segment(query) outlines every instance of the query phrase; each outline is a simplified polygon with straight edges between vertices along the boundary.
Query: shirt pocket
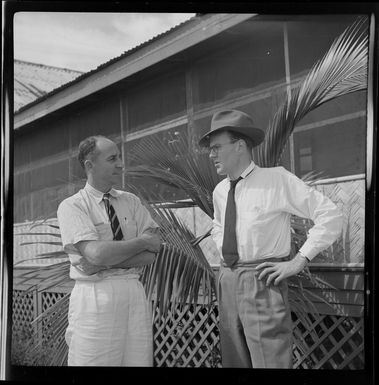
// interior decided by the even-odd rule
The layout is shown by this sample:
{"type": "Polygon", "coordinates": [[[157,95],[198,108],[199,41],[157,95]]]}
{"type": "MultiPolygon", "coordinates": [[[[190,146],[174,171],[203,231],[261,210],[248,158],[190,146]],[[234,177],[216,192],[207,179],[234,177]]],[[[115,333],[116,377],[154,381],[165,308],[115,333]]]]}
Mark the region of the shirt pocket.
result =
{"type": "Polygon", "coordinates": [[[97,232],[99,236],[99,240],[113,240],[113,234],[112,229],[110,223],[103,223],[99,224],[95,224],[95,227],[97,232]]]}
{"type": "Polygon", "coordinates": [[[137,223],[136,221],[131,219],[125,218],[123,221],[122,229],[124,237],[124,240],[129,240],[137,237],[137,223]]]}
{"type": "Polygon", "coordinates": [[[243,221],[248,221],[252,222],[256,221],[260,219],[264,213],[263,207],[259,205],[250,205],[241,210],[241,214],[240,214],[243,221]]]}

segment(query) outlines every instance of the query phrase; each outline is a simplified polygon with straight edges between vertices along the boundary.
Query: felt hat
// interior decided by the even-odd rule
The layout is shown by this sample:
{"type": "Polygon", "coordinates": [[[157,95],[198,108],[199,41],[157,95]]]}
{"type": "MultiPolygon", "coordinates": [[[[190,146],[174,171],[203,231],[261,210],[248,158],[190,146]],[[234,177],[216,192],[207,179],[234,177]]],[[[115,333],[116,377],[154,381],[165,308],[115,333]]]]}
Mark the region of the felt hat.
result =
{"type": "Polygon", "coordinates": [[[224,110],[214,114],[211,121],[211,127],[209,131],[201,137],[199,141],[199,145],[203,147],[208,147],[211,135],[218,132],[222,130],[226,130],[235,132],[246,136],[250,138],[253,142],[253,147],[259,145],[264,139],[265,134],[263,130],[255,126],[255,125],[251,117],[247,114],[243,112],[236,110],[224,110]]]}

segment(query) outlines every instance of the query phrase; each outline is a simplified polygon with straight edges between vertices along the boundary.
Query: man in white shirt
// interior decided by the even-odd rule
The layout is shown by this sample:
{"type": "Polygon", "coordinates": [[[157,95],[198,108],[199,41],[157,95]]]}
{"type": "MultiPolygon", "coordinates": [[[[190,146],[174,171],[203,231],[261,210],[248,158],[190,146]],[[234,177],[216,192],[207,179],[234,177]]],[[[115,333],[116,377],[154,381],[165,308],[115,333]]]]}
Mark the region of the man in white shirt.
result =
{"type": "Polygon", "coordinates": [[[342,215],[336,206],[327,198],[282,167],[260,168],[252,160],[252,149],[264,140],[264,132],[255,126],[250,116],[238,110],[227,110],[214,114],[209,131],[199,141],[200,146],[207,147],[218,174],[228,176],[215,187],[213,194],[214,214],[212,235],[222,258],[218,285],[221,351],[223,367],[284,368],[292,368],[292,326],[286,278],[297,274],[320,252],[329,246],[339,237],[342,227],[342,215]],[[312,219],[314,223],[305,242],[295,257],[290,260],[290,222],[291,214],[312,219]]]}
{"type": "Polygon", "coordinates": [[[71,294],[69,310],[69,323],[65,337],[69,347],[68,366],[153,366],[152,316],[143,286],[139,280],[141,267],[153,263],[161,243],[156,223],[152,219],[148,211],[141,203],[138,197],[130,193],[112,188],[119,181],[124,167],[119,150],[114,142],[102,136],[93,136],[81,141],[78,158],[87,175],[87,182],[84,188],[62,202],[59,206],[57,214],[64,248],[71,260],[70,277],[76,281],[71,294]]]}

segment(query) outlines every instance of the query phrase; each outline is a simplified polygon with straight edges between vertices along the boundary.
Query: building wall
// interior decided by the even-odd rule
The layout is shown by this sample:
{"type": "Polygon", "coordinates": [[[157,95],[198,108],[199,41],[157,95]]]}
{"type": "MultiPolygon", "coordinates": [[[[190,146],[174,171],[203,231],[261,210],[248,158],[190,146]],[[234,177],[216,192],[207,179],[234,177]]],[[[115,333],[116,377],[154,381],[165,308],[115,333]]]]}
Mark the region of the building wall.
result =
{"type": "MultiPolygon", "coordinates": [[[[131,163],[129,155],[135,145],[148,136],[157,135],[167,142],[179,134],[188,138],[188,146],[195,146],[198,138],[208,130],[212,114],[221,108],[236,108],[251,114],[256,124],[265,129],[286,93],[305,76],[311,67],[327,50],[333,41],[355,18],[351,16],[325,15],[321,18],[317,16],[250,19],[239,28],[233,45],[228,36],[228,44],[214,44],[206,41],[176,62],[173,57],[170,71],[159,70],[156,65],[153,71],[145,70],[141,80],[118,85],[116,90],[99,95],[95,94],[75,105],[24,128],[14,135],[14,222],[20,223],[48,216],[54,218],[59,202],[82,187],[84,175],[76,159],[78,142],[91,134],[107,135],[120,144],[126,165],[131,163]]],[[[281,159],[281,164],[301,177],[311,170],[323,172],[325,178],[346,177],[365,174],[366,111],[366,93],[362,91],[339,98],[323,105],[306,116],[296,128],[281,159]]],[[[179,199],[184,198],[182,192],[140,182],[151,188],[159,189],[168,197],[179,199]]]]}

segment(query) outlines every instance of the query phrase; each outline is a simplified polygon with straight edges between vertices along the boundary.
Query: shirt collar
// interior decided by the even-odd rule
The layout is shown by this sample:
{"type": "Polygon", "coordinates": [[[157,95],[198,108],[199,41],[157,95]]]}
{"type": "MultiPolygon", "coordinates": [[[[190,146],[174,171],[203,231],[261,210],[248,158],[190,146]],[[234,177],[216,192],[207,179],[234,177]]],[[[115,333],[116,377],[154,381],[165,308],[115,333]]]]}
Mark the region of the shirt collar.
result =
{"type": "MultiPolygon", "coordinates": [[[[100,203],[103,199],[103,197],[104,193],[96,189],[87,182],[89,181],[87,181],[85,186],[84,189],[85,190],[94,197],[97,203],[100,203]]],[[[119,196],[119,192],[113,188],[107,192],[113,197],[116,198],[119,196]]]]}
{"type": "Polygon", "coordinates": [[[255,168],[256,166],[254,162],[255,161],[251,161],[250,165],[242,172],[241,176],[242,178],[246,178],[255,168]]]}
{"type": "MultiPolygon", "coordinates": [[[[254,162],[255,161],[251,161],[251,162],[247,168],[241,173],[240,177],[243,179],[247,177],[255,168],[256,166],[254,162]]],[[[230,179],[228,176],[228,180],[230,181],[230,179]]]]}

